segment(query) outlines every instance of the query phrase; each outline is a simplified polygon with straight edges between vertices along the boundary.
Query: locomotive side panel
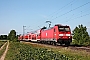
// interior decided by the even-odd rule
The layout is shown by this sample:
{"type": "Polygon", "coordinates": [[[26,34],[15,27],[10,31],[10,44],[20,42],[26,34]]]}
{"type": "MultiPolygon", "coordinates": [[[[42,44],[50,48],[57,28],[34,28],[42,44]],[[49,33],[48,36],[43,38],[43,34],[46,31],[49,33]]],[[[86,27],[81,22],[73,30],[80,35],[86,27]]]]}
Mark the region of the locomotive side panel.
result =
{"type": "Polygon", "coordinates": [[[46,41],[55,41],[56,42],[58,38],[57,39],[58,35],[58,32],[56,31],[58,31],[56,26],[55,28],[53,27],[51,28],[46,30],[42,30],[41,33],[41,40],[46,41]],[[54,32],[54,30],[55,30],[55,31],[54,32]]]}
{"type": "Polygon", "coordinates": [[[47,38],[47,30],[42,30],[41,33],[41,42],[43,40],[47,40],[48,36],[47,38]]]}
{"type": "Polygon", "coordinates": [[[59,38],[59,34],[58,27],[56,26],[54,26],[53,33],[53,39],[56,40],[56,43],[59,38]]]}
{"type": "Polygon", "coordinates": [[[48,41],[52,40],[53,38],[53,27],[52,29],[42,30],[41,33],[41,40],[48,41]]]}
{"type": "Polygon", "coordinates": [[[47,35],[46,36],[48,37],[45,37],[49,40],[53,40],[53,29],[53,28],[46,31],[47,35]]]}

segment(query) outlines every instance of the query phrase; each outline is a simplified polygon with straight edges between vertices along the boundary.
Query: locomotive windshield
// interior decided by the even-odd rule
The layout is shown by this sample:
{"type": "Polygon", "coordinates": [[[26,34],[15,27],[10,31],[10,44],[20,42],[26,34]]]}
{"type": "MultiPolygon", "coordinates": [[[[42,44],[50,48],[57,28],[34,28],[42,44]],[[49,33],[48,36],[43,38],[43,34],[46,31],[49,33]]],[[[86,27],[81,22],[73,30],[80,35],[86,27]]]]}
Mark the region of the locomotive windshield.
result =
{"type": "Polygon", "coordinates": [[[70,31],[70,30],[69,26],[59,26],[59,31],[70,31]]]}

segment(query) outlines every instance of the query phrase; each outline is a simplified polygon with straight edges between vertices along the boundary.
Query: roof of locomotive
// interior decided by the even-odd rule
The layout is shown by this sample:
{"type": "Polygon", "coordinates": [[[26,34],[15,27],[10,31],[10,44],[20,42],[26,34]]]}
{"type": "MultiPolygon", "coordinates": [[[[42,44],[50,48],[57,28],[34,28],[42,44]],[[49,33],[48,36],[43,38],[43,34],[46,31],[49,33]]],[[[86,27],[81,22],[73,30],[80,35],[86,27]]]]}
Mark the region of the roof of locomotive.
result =
{"type": "Polygon", "coordinates": [[[62,26],[66,26],[70,27],[67,25],[56,24],[55,26],[60,26],[58,27],[62,26]]]}
{"type": "MultiPolygon", "coordinates": [[[[66,27],[70,27],[67,25],[56,24],[53,26],[58,26],[59,27],[61,26],[66,27]]],[[[40,29],[45,30],[46,30],[54,28],[55,27],[47,27],[49,28],[44,27],[40,29]]]]}

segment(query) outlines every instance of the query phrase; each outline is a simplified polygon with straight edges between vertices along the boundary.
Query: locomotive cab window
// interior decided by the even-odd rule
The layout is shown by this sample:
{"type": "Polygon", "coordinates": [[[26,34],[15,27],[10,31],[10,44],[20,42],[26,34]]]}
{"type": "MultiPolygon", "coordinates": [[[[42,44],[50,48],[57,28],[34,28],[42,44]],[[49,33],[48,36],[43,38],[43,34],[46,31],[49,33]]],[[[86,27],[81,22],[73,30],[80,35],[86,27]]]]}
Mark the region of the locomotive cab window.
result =
{"type": "Polygon", "coordinates": [[[70,31],[70,28],[67,26],[61,26],[57,29],[59,29],[59,31],[70,31]]]}

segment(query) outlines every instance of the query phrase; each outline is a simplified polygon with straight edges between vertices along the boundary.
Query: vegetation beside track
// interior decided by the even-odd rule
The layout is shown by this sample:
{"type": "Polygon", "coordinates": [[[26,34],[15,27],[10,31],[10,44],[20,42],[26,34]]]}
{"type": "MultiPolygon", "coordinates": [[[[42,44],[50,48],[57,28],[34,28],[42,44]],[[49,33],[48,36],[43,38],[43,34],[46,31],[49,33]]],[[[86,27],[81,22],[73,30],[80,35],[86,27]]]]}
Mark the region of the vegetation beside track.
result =
{"type": "Polygon", "coordinates": [[[86,46],[90,46],[90,37],[88,31],[87,33],[87,29],[85,25],[84,27],[82,24],[77,26],[76,27],[72,32],[73,32],[73,37],[74,41],[73,39],[73,44],[78,45],[86,46]]]}
{"type": "Polygon", "coordinates": [[[75,58],[69,57],[68,55],[68,57],[62,54],[59,53],[61,52],[56,52],[52,50],[46,48],[36,47],[32,45],[28,44],[21,43],[17,42],[10,42],[9,49],[6,56],[5,60],[47,60],[45,59],[50,60],[75,60],[75,58]]]}
{"type": "Polygon", "coordinates": [[[66,47],[67,48],[49,48],[51,47],[41,45],[35,44],[26,43],[26,44],[22,42],[23,43],[15,42],[10,42],[9,49],[6,55],[6,56],[5,60],[46,60],[44,59],[51,60],[89,60],[90,58],[90,54],[85,52],[86,51],[75,51],[71,50],[66,47]]]}
{"type": "MultiPolygon", "coordinates": [[[[60,54],[68,57],[69,59],[70,60],[89,60],[90,58],[90,52],[88,52],[80,50],[74,50],[70,49],[67,47],[60,47],[62,48],[48,46],[44,45],[46,46],[38,44],[32,44],[27,42],[26,44],[28,44],[29,46],[29,44],[34,47],[41,48],[45,48],[49,50],[53,50],[52,51],[60,53],[60,54]]],[[[74,47],[73,46],[73,48],[74,48],[74,47]]]]}

